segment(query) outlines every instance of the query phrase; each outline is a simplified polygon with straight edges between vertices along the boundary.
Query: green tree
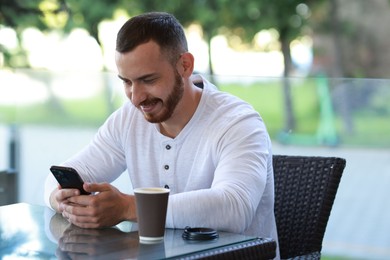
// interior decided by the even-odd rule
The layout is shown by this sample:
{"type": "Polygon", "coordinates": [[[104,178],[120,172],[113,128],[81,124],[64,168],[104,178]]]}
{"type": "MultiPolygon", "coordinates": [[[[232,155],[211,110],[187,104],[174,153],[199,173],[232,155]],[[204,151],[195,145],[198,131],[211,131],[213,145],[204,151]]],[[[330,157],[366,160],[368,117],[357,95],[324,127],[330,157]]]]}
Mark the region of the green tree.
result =
{"type": "MultiPolygon", "coordinates": [[[[47,27],[62,28],[67,32],[75,28],[85,28],[100,45],[98,26],[102,20],[111,18],[118,8],[123,8],[132,14],[149,11],[164,11],[172,13],[178,18],[185,27],[195,22],[203,26],[204,38],[209,44],[209,63],[210,75],[213,74],[210,43],[211,39],[218,34],[233,35],[241,37],[245,41],[250,42],[255,34],[262,29],[275,28],[278,32],[285,65],[283,86],[285,95],[286,130],[295,128],[290,90],[290,84],[288,78],[291,74],[292,66],[290,44],[297,36],[301,35],[307,19],[310,13],[309,4],[314,5],[322,1],[306,0],[276,0],[272,1],[260,0],[200,0],[186,1],[182,0],[168,1],[141,0],[135,1],[107,0],[95,1],[92,5],[89,1],[67,0],[33,0],[34,8],[39,10],[43,6],[51,6],[51,14],[39,19],[35,18],[34,23],[26,23],[36,25],[37,29],[43,27],[38,22],[42,23],[47,27]],[[61,19],[57,18],[65,11],[66,17],[61,19]]],[[[7,2],[12,10],[12,0],[2,0],[7,2]]],[[[15,19],[18,28],[23,24],[15,19]]]]}
{"type": "MultiPolygon", "coordinates": [[[[82,28],[88,31],[98,44],[102,53],[104,57],[104,49],[100,38],[99,37],[99,25],[102,21],[112,19],[117,10],[125,4],[120,0],[101,0],[92,2],[80,0],[66,0],[67,6],[69,10],[69,17],[63,28],[64,32],[69,32],[75,28],[82,28]]],[[[107,114],[112,113],[115,109],[114,105],[111,99],[112,95],[112,89],[110,85],[110,81],[107,74],[103,74],[105,84],[104,82],[105,97],[107,110],[107,114]]],[[[133,1],[128,1],[127,7],[131,10],[133,9],[133,1]]],[[[105,64],[103,64],[103,70],[107,71],[105,64]]]]}
{"type": "Polygon", "coordinates": [[[284,92],[285,116],[285,130],[288,131],[295,128],[296,123],[293,112],[293,106],[292,102],[289,77],[291,76],[292,68],[291,50],[290,47],[291,42],[299,36],[303,34],[303,30],[310,15],[310,5],[318,4],[322,1],[302,0],[291,0],[287,1],[281,0],[275,0],[271,1],[261,0],[260,3],[260,20],[263,26],[276,29],[279,33],[279,39],[284,60],[283,88],[284,92]]]}
{"type": "Polygon", "coordinates": [[[10,50],[0,44],[0,51],[5,57],[4,62],[5,66],[14,67],[29,67],[29,65],[26,52],[23,49],[20,44],[21,40],[21,34],[23,30],[30,27],[34,27],[42,31],[53,29],[62,17],[66,16],[67,10],[64,0],[57,0],[53,1],[45,0],[31,0],[27,1],[7,0],[0,0],[0,27],[9,27],[15,30],[18,40],[18,45],[15,50],[10,50]]]}
{"type": "MultiPolygon", "coordinates": [[[[311,8],[315,8],[324,1],[302,0],[275,0],[271,1],[265,0],[220,0],[216,9],[218,13],[217,17],[218,23],[211,21],[210,31],[212,36],[222,27],[227,29],[222,32],[228,35],[239,36],[244,42],[251,42],[256,33],[263,29],[275,29],[279,34],[279,40],[284,60],[283,89],[284,90],[285,118],[285,130],[295,129],[295,121],[293,113],[293,107],[291,95],[289,78],[293,69],[290,46],[292,41],[298,37],[305,34],[305,32],[311,12],[311,8]]],[[[206,1],[210,4],[217,1],[206,1]]]]}
{"type": "MultiPolygon", "coordinates": [[[[1,0],[0,11],[0,24],[13,28],[16,32],[20,41],[20,35],[25,28],[34,27],[42,31],[46,31],[55,30],[66,34],[75,28],[85,28],[100,46],[103,53],[103,49],[99,37],[98,26],[101,21],[112,18],[114,13],[122,3],[120,0],[104,0],[96,1],[92,3],[88,1],[68,0],[33,0],[29,1],[7,0],[1,0]]],[[[18,56],[1,46],[0,47],[6,58],[6,65],[13,67],[20,67],[20,62],[17,64],[11,60],[18,56]]],[[[111,113],[114,109],[111,99],[111,88],[106,84],[108,113],[111,113]]],[[[23,52],[21,47],[17,48],[24,58],[23,67],[30,67],[27,61],[26,54],[23,52]]],[[[51,96],[51,102],[57,110],[61,110],[59,103],[52,94],[51,96]]],[[[49,93],[51,93],[51,88],[48,86],[49,93]]]]}
{"type": "MultiPolygon", "coordinates": [[[[0,53],[2,53],[4,58],[4,66],[12,68],[31,67],[28,60],[28,55],[21,45],[21,33],[27,28],[34,27],[42,31],[49,31],[60,27],[63,23],[68,15],[68,10],[64,0],[31,0],[27,1],[9,0],[0,0],[0,27],[9,27],[15,30],[18,41],[18,46],[14,49],[10,50],[0,44],[0,53]]],[[[49,102],[52,109],[61,113],[63,109],[60,103],[52,92],[48,82],[46,82],[46,86],[50,94],[50,98],[49,102]]],[[[45,81],[49,81],[51,80],[37,73],[33,75],[45,81]]]]}
{"type": "MultiPolygon", "coordinates": [[[[108,19],[112,19],[116,10],[123,6],[122,0],[101,0],[92,2],[88,1],[72,0],[66,0],[66,3],[69,10],[69,18],[63,28],[65,32],[68,32],[75,28],[82,28],[88,31],[91,36],[95,39],[97,43],[101,46],[101,42],[99,38],[99,24],[104,20],[108,19]]],[[[131,9],[131,5],[133,5],[134,1],[128,1],[130,4],[129,9],[131,9]]]]}
{"type": "MultiPolygon", "coordinates": [[[[235,8],[230,8],[232,4],[235,4],[235,1],[223,0],[194,0],[190,1],[186,0],[168,1],[164,2],[162,1],[146,0],[144,1],[139,1],[138,5],[142,12],[153,11],[162,11],[172,13],[181,23],[185,27],[186,27],[192,24],[197,24],[201,26],[203,31],[203,37],[208,45],[208,61],[209,73],[211,77],[214,75],[211,57],[211,41],[213,37],[225,31],[226,26],[231,20],[231,13],[235,8]],[[188,10],[192,10],[189,13],[188,10]]],[[[237,1],[242,2],[243,0],[237,1]]]]}

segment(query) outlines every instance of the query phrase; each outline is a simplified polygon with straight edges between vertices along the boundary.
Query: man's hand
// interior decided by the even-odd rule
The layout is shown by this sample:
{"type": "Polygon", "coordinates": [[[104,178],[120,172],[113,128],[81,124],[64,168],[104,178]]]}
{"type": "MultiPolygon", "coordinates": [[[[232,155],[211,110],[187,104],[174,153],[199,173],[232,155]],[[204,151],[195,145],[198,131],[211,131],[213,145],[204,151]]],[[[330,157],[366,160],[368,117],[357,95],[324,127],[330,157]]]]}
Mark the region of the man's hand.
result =
{"type": "Polygon", "coordinates": [[[93,193],[93,195],[79,195],[79,191],[71,189],[63,189],[58,191],[55,196],[58,203],[58,210],[68,221],[77,226],[84,228],[97,228],[113,226],[125,220],[136,220],[136,209],[134,196],[122,193],[113,186],[107,183],[97,184],[85,183],[83,187],[87,192],[93,193]]]}
{"type": "Polygon", "coordinates": [[[77,189],[62,189],[60,185],[58,185],[58,187],[51,193],[50,198],[50,203],[52,207],[56,212],[61,213],[62,213],[62,208],[61,210],[60,205],[66,203],[64,204],[69,203],[68,199],[74,196],[78,196],[80,195],[80,191],[77,189]]]}

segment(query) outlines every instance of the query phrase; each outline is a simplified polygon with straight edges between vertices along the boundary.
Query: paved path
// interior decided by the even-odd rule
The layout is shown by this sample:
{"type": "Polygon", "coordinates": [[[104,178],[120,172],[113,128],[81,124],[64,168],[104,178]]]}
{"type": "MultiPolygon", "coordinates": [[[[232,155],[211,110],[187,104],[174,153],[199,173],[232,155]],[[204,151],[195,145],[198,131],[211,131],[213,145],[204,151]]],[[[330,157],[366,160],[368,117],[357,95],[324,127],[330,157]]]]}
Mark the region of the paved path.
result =
{"type": "MultiPolygon", "coordinates": [[[[328,225],[323,244],[323,254],[350,257],[354,259],[390,259],[390,206],[388,201],[390,197],[390,150],[382,150],[350,148],[323,148],[282,146],[274,143],[274,154],[336,156],[347,159],[347,165],[342,178],[328,225]]],[[[20,189],[19,200],[25,202],[37,204],[43,204],[43,183],[50,165],[60,163],[71,155],[76,152],[88,142],[96,130],[92,129],[62,129],[46,127],[29,127],[22,129],[20,133],[21,145],[20,155],[22,163],[19,184],[20,189]]],[[[7,132],[4,128],[0,126],[0,166],[4,167],[6,157],[4,153],[6,144],[5,139],[7,132]]],[[[129,179],[125,176],[115,182],[120,190],[127,190],[130,185],[129,179]]]]}

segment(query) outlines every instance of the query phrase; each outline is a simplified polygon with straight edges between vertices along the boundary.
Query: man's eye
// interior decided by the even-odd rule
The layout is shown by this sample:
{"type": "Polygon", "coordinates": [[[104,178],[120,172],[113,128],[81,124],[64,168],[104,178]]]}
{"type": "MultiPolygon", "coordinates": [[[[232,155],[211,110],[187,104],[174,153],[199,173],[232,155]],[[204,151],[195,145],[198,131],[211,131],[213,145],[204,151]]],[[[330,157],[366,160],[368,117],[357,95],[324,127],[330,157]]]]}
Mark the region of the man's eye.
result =
{"type": "Polygon", "coordinates": [[[153,84],[151,83],[155,82],[156,78],[147,78],[149,79],[145,79],[143,80],[145,84],[153,84]]]}
{"type": "Polygon", "coordinates": [[[132,85],[131,81],[127,80],[123,80],[123,84],[126,86],[131,86],[132,85]]]}

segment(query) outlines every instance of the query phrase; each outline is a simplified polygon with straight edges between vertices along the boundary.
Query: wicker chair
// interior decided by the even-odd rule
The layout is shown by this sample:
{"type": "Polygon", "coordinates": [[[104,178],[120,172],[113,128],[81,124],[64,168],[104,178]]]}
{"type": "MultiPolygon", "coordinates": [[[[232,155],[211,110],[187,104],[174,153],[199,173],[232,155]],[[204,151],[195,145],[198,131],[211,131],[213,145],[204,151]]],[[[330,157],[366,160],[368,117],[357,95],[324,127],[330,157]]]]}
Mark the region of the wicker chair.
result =
{"type": "Polygon", "coordinates": [[[274,155],[273,161],[275,184],[275,212],[278,234],[280,255],[282,259],[320,259],[323,239],[326,227],[336,194],[342,174],[346,164],[345,159],[333,157],[316,157],[296,156],[274,155]]]}

